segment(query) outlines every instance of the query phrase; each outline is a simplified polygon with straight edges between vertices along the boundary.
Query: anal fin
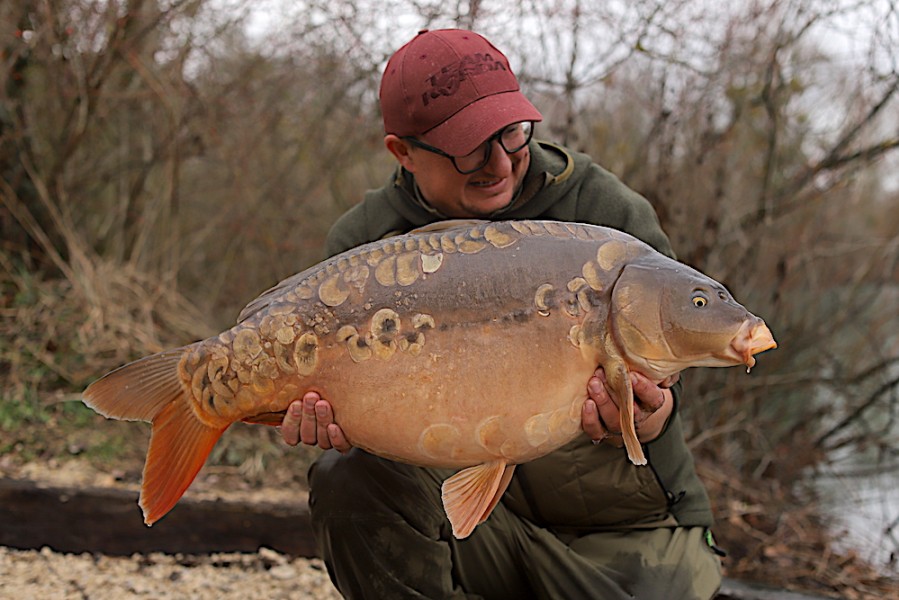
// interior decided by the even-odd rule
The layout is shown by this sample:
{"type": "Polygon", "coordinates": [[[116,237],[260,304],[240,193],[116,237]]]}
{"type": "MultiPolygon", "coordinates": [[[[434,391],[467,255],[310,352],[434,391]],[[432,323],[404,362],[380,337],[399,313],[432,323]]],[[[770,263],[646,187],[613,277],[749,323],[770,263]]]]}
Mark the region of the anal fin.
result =
{"type": "Polygon", "coordinates": [[[442,497],[445,511],[452,526],[454,538],[461,539],[469,536],[477,525],[485,521],[496,506],[509,484],[515,467],[502,460],[496,460],[464,469],[443,482],[442,497]]]}

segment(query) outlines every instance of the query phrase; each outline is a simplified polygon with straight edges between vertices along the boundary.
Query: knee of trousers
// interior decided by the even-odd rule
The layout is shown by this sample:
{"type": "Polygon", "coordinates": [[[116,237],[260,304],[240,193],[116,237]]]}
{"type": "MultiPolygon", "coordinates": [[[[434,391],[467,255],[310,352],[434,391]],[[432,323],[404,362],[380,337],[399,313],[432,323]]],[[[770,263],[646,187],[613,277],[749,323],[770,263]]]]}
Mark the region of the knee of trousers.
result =
{"type": "Polygon", "coordinates": [[[362,456],[349,456],[359,454],[354,450],[347,455],[343,455],[335,451],[329,451],[322,454],[310,467],[308,473],[308,480],[310,488],[309,497],[310,509],[314,514],[334,510],[343,511],[351,509],[353,505],[361,501],[361,494],[357,493],[361,482],[367,478],[364,463],[366,462],[362,456]]]}
{"type": "Polygon", "coordinates": [[[323,453],[310,467],[308,478],[310,489],[309,503],[313,519],[336,513],[348,515],[361,511],[370,514],[382,507],[391,507],[398,504],[406,505],[410,502],[440,505],[440,484],[444,475],[436,470],[417,467],[384,459],[355,448],[346,454],[330,451],[323,453]]]}

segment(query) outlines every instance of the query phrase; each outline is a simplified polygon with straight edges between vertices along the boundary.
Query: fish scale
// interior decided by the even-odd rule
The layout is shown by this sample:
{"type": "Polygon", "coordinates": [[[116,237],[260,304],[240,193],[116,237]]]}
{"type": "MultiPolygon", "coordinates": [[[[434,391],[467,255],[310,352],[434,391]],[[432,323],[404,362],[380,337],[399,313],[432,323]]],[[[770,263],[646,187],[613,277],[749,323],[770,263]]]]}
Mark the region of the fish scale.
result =
{"type": "Polygon", "coordinates": [[[543,456],[580,435],[582,406],[587,398],[586,384],[597,367],[604,367],[611,395],[619,407],[626,454],[636,465],[646,463],[633,423],[633,396],[628,371],[639,371],[657,383],[690,366],[754,365],[753,355],[776,345],[764,322],[734,301],[722,285],[622,232],[597,226],[549,221],[509,221],[501,222],[448,222],[350,250],[285,280],[250,303],[239,315],[238,324],[218,336],[130,363],[94,382],[84,393],[84,402],[107,417],[154,422],[140,499],[148,525],[163,517],[188,487],[223,431],[235,421],[278,425],[289,404],[311,390],[331,402],[336,422],[353,445],[387,458],[418,465],[461,469],[443,484],[444,504],[456,537],[465,537],[489,515],[508,483],[515,465],[543,456]]]}

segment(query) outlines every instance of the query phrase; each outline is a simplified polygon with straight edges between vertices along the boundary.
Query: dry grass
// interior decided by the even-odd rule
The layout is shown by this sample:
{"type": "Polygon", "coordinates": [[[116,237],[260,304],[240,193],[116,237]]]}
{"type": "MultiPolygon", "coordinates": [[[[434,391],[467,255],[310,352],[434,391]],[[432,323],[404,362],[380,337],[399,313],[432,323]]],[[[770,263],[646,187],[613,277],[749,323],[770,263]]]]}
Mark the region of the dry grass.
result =
{"type": "Polygon", "coordinates": [[[83,270],[74,278],[45,279],[42,275],[16,269],[8,258],[0,257],[2,268],[3,319],[0,323],[0,364],[7,383],[7,396],[22,398],[30,391],[53,391],[62,386],[79,387],[106,370],[143,355],[188,342],[213,333],[201,315],[172,287],[129,268],[100,262],[89,270],[83,270]]]}
{"type": "MultiPolygon", "coordinates": [[[[139,357],[212,335],[213,330],[173,286],[133,270],[102,263],[73,279],[50,279],[14,268],[10,258],[0,253],[0,287],[3,307],[0,316],[0,430],[5,432],[0,454],[14,453],[21,460],[50,460],[85,454],[102,465],[114,463],[135,477],[139,476],[148,437],[147,425],[105,420],[80,404],[80,390],[106,372],[139,357]]],[[[236,426],[227,432],[210,457],[210,465],[234,469],[251,485],[262,485],[273,463],[286,462],[287,473],[277,479],[284,481],[302,480],[314,452],[294,451],[278,441],[275,430],[263,427],[236,426]]]]}

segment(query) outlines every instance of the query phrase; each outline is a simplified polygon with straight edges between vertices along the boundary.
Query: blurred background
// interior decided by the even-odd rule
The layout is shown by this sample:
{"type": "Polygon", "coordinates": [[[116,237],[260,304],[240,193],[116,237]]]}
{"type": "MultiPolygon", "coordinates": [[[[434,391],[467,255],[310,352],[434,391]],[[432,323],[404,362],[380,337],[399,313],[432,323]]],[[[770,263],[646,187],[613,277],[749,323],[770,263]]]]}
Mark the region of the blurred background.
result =
{"type": "MultiPolygon", "coordinates": [[[[588,153],[653,203],[680,259],[726,284],[740,301],[767,321],[779,343],[748,375],[740,369],[696,369],[685,374],[684,414],[701,475],[712,495],[728,575],[846,597],[876,597],[896,572],[899,549],[899,121],[899,2],[895,0],[749,0],[727,3],[699,0],[582,1],[292,0],[7,0],[0,5],[0,467],[81,459],[102,468],[142,459],[148,430],[141,424],[106,423],[80,404],[79,393],[92,379],[129,360],[230,328],[242,306],[274,283],[319,261],[324,237],[333,220],[391,175],[392,159],[384,149],[376,89],[387,57],[421,28],[464,27],[482,33],[508,55],[526,93],[547,117],[535,135],[588,153]]],[[[267,427],[235,427],[215,451],[210,468],[234,468],[253,485],[264,485],[274,472],[290,471],[289,481],[302,486],[312,450],[287,449],[267,427]]]]}

